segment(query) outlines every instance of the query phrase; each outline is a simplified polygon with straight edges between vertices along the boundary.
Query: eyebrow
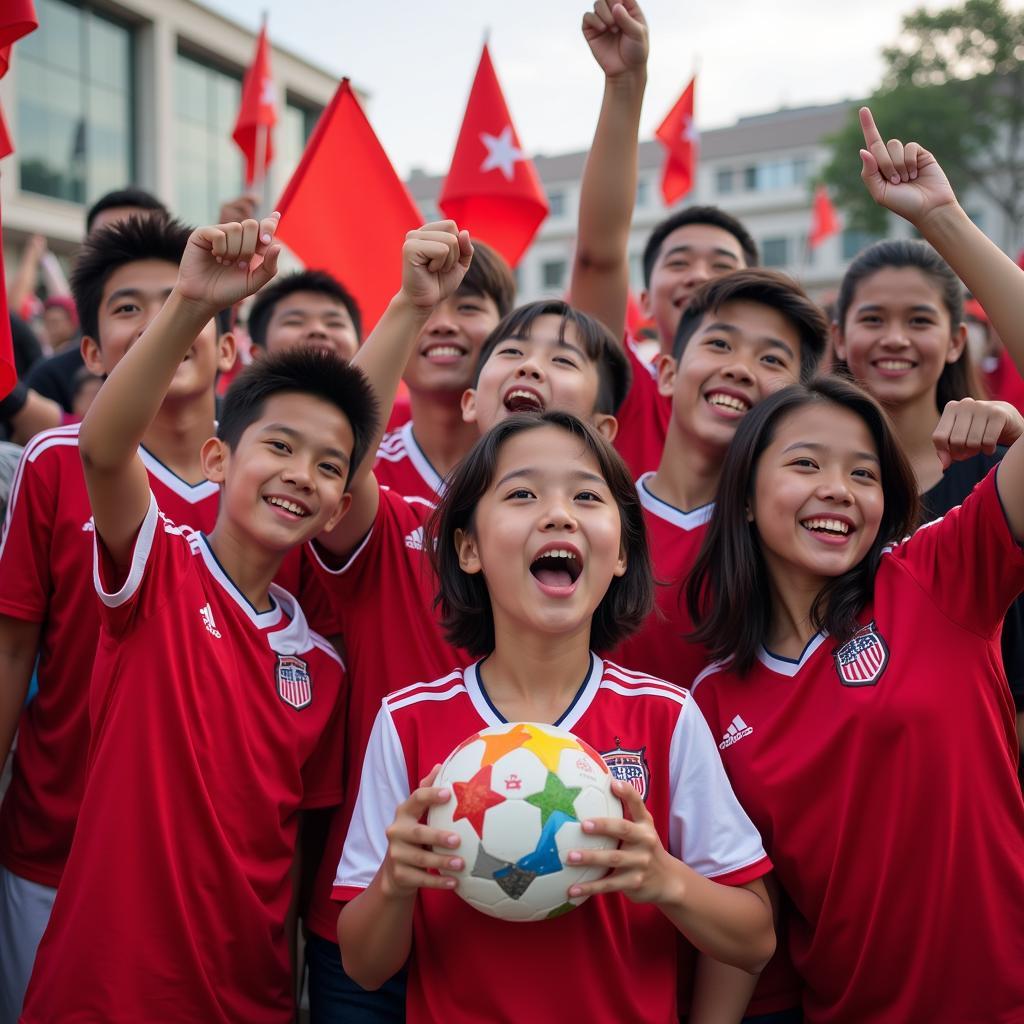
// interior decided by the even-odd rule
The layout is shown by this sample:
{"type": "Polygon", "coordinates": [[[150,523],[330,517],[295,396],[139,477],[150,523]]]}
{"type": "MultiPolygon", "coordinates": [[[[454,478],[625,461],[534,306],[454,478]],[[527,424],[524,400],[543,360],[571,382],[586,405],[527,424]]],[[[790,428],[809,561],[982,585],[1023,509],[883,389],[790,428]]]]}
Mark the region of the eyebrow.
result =
{"type": "MultiPolygon", "coordinates": [[[[144,290],[136,287],[126,287],[115,290],[107,299],[105,305],[108,306],[117,301],[127,298],[141,297],[147,294],[144,290]]],[[[171,294],[172,288],[167,288],[156,291],[149,294],[157,294],[161,296],[165,299],[171,294]]]]}
{"type": "MultiPolygon", "coordinates": [[[[261,433],[264,435],[272,433],[277,433],[282,434],[294,440],[304,440],[303,435],[298,431],[283,424],[277,423],[271,423],[262,428],[261,433]]],[[[325,454],[335,458],[347,465],[349,464],[349,456],[344,452],[339,449],[331,447],[327,447],[323,449],[325,454]]]]}
{"type": "MultiPolygon", "coordinates": [[[[796,449],[804,448],[814,451],[825,452],[829,450],[827,446],[819,443],[807,441],[799,441],[790,445],[784,449],[782,454],[788,453],[796,449]]],[[[880,459],[873,453],[861,451],[852,453],[859,459],[870,461],[880,465],[880,459]]]]}
{"type": "MultiPolygon", "coordinates": [[[[566,348],[575,353],[583,360],[589,362],[597,362],[585,350],[563,338],[558,338],[555,343],[555,347],[566,348]]],[[[503,339],[500,344],[510,341],[518,341],[535,343],[537,339],[533,339],[530,335],[516,334],[503,339]]],[[[543,344],[544,340],[539,343],[543,344]]]]}
{"type": "MultiPolygon", "coordinates": [[[[522,467],[513,470],[506,474],[494,484],[495,490],[512,479],[519,477],[533,477],[538,475],[538,470],[533,467],[522,467]]],[[[597,482],[607,486],[607,482],[604,477],[586,470],[573,470],[570,475],[574,480],[597,482]]]]}
{"type": "MultiPolygon", "coordinates": [[[[926,303],[921,303],[913,306],[909,307],[911,311],[916,311],[938,313],[939,311],[938,307],[934,305],[926,303]]],[[[857,306],[857,312],[874,311],[885,309],[881,304],[873,303],[868,304],[862,304],[857,306]]]]}
{"type": "MultiPolygon", "coordinates": [[[[695,246],[682,244],[674,246],[664,254],[664,259],[667,259],[674,254],[679,253],[685,254],[700,250],[695,246]]],[[[710,250],[713,254],[727,257],[739,263],[739,256],[730,250],[718,247],[714,247],[710,250]]]]}
{"type": "MultiPolygon", "coordinates": [[[[792,358],[796,358],[796,354],[791,346],[783,340],[772,336],[763,336],[757,339],[760,342],[766,344],[770,347],[782,349],[792,358]]],[[[734,325],[724,322],[714,322],[701,329],[702,333],[715,330],[721,331],[736,335],[741,333],[739,328],[734,325]]]]}

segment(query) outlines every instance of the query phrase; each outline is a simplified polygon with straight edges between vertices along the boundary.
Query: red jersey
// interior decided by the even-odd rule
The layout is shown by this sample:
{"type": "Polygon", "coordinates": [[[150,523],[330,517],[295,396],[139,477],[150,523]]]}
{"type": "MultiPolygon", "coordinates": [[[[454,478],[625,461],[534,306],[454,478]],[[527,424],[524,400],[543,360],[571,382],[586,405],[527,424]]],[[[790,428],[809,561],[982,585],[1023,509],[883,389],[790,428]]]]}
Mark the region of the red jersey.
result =
{"type": "Polygon", "coordinates": [[[424,545],[424,528],[434,507],[421,499],[404,497],[382,487],[377,518],[366,539],[341,569],[331,570],[314,554],[324,586],[334,603],[338,629],[344,636],[350,695],[345,737],[346,757],[344,800],[334,815],[306,917],[307,927],[322,937],[336,943],[338,907],[331,897],[332,885],[358,791],[359,774],[372,726],[384,695],[413,681],[434,679],[455,665],[470,664],[471,657],[446,643],[433,604],[437,584],[424,545]]]}
{"type": "Polygon", "coordinates": [[[1007,352],[1004,348],[997,356],[990,360],[985,360],[982,366],[984,383],[987,391],[993,400],[1005,401],[1012,404],[1024,415],[1024,380],[1007,352]]]}
{"type": "MultiPolygon", "coordinates": [[[[87,705],[88,685],[100,624],[100,611],[92,585],[93,531],[91,512],[78,447],[79,424],[38,433],[25,448],[13,482],[0,555],[0,614],[41,624],[37,675],[40,691],[22,712],[11,782],[0,809],[0,863],[18,876],[49,887],[57,887],[68,855],[85,780],[89,732],[87,705]]],[[[169,519],[199,529],[213,528],[218,506],[219,485],[205,481],[193,486],[184,482],[145,449],[139,449],[154,493],[169,519]]]]}
{"type": "Polygon", "coordinates": [[[136,541],[127,580],[111,590],[107,555],[97,544],[95,584],[102,602],[102,621],[90,692],[91,741],[88,773],[75,839],[34,968],[23,1011],[25,1024],[73,1020],[245,1022],[288,1024],[294,1019],[293,981],[285,935],[299,808],[328,806],[340,799],[343,672],[331,645],[310,631],[293,597],[272,585],[270,611],[256,612],[225,574],[203,536],[174,526],[160,514],[154,498],[136,541]]]}
{"type": "Polygon", "coordinates": [[[992,472],[961,505],[884,553],[859,633],[840,648],[819,633],[795,662],[763,652],[746,678],[739,678],[725,665],[710,666],[695,684],[695,694],[720,742],[723,760],[741,802],[760,829],[794,909],[789,919],[789,947],[804,984],[804,1013],[809,1023],[870,1021],[874,1024],[1024,1021],[1024,807],[1017,777],[1013,708],[1000,658],[1000,625],[1010,601],[1024,588],[1024,552],[1008,530],[992,472]]]}
{"type": "Polygon", "coordinates": [[[431,464],[414,437],[411,419],[398,429],[384,435],[377,452],[374,472],[379,484],[387,487],[403,497],[415,497],[433,503],[443,491],[444,485],[443,479],[431,464]]]}
{"type": "Polygon", "coordinates": [[[634,478],[657,469],[662,455],[671,414],[671,398],[660,394],[657,385],[656,373],[653,364],[642,362],[632,338],[625,339],[625,352],[632,368],[632,382],[629,392],[616,414],[619,429],[613,444],[627,464],[634,478]]]}
{"type": "Polygon", "coordinates": [[[684,586],[702,545],[714,507],[713,502],[686,513],[664,502],[648,490],[646,482],[654,473],[646,473],[637,482],[637,490],[643,508],[655,578],[658,583],[655,608],[639,631],[621,643],[611,655],[616,661],[652,675],[687,687],[708,662],[705,649],[683,638],[694,627],[686,608],[684,586]]]}
{"type": "MultiPolygon", "coordinates": [[[[620,893],[595,896],[567,915],[522,926],[481,915],[452,892],[421,890],[416,900],[407,1002],[408,1021],[488,1022],[658,1022],[676,1020],[676,929],[656,907],[632,903],[620,893]]],[[[591,669],[567,711],[557,723],[602,753],[612,770],[625,753],[643,767],[643,795],[666,849],[704,875],[730,885],[744,884],[771,870],[758,835],[732,793],[708,727],[687,690],[592,657],[591,669]]],[[[478,664],[431,682],[407,687],[385,698],[375,723],[363,766],[361,790],[335,883],[335,899],[352,899],[370,884],[388,849],[385,830],[421,778],[470,734],[505,723],[487,695],[478,664]]]]}

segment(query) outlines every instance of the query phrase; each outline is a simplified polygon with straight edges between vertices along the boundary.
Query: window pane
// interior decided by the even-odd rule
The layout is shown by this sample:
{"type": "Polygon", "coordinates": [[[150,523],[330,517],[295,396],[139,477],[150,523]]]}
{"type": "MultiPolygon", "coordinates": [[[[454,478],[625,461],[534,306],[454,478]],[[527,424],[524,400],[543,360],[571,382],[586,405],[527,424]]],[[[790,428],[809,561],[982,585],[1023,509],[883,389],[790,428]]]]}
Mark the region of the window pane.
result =
{"type": "Polygon", "coordinates": [[[564,216],[565,210],[565,193],[558,191],[552,191],[547,195],[549,206],[549,216],[555,218],[564,216]]]}
{"type": "Polygon", "coordinates": [[[130,87],[130,40],[124,29],[98,17],[89,17],[87,23],[87,44],[88,75],[91,81],[127,91],[130,87]]]}
{"type": "Polygon", "coordinates": [[[785,266],[788,262],[788,239],[784,237],[765,239],[762,244],[762,262],[765,267],[776,267],[785,266]]]}
{"type": "Polygon", "coordinates": [[[648,179],[640,178],[637,183],[636,206],[642,208],[648,205],[650,197],[650,183],[648,179]]]}
{"type": "Polygon", "coordinates": [[[733,191],[734,172],[732,168],[718,170],[716,173],[716,191],[722,194],[727,194],[733,191]]]}
{"type": "Polygon", "coordinates": [[[563,288],[565,279],[566,265],[565,261],[558,260],[544,262],[542,265],[542,284],[545,289],[559,289],[563,288]]]}
{"type": "Polygon", "coordinates": [[[754,166],[744,168],[744,174],[745,188],[748,190],[756,190],[758,187],[758,168],[754,166]]]}

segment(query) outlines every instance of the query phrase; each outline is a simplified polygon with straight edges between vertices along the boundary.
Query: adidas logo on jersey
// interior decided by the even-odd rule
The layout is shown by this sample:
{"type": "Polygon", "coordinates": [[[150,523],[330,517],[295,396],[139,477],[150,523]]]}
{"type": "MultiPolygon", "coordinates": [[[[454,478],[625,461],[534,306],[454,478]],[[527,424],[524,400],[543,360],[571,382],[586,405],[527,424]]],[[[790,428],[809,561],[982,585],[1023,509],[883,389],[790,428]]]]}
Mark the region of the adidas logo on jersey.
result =
{"type": "Polygon", "coordinates": [[[424,531],[422,526],[418,527],[405,537],[405,546],[413,550],[424,551],[424,531]]]}
{"type": "Polygon", "coordinates": [[[207,631],[217,639],[221,639],[221,633],[216,627],[210,605],[208,603],[200,609],[200,616],[207,631]]]}
{"type": "Polygon", "coordinates": [[[95,532],[94,522],[92,516],[88,520],[83,523],[82,528],[82,532],[95,532]]]}
{"type": "Polygon", "coordinates": [[[733,719],[722,739],[719,745],[720,749],[727,749],[740,740],[751,734],[753,730],[738,714],[733,719]]]}

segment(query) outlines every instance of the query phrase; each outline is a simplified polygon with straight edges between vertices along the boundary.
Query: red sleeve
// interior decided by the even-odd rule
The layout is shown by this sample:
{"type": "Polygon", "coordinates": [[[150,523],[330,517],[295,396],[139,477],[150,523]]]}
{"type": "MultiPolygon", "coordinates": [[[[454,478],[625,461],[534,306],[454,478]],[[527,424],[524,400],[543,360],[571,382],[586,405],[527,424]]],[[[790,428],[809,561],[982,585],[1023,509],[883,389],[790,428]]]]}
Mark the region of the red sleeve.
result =
{"type": "Polygon", "coordinates": [[[887,555],[906,571],[951,620],[984,637],[990,637],[997,632],[1011,603],[1024,589],[1024,551],[1011,533],[996,485],[998,465],[979,483],[961,505],[952,509],[941,518],[923,526],[908,539],[893,547],[887,555]]]}
{"type": "Polygon", "coordinates": [[[151,492],[149,509],[138,531],[127,575],[124,581],[120,580],[98,533],[94,534],[94,585],[101,602],[101,619],[113,636],[123,635],[136,623],[147,620],[165,604],[169,596],[178,589],[192,568],[191,531],[176,526],[164,517],[151,492]]]}
{"type": "Polygon", "coordinates": [[[51,468],[58,466],[54,459],[36,458],[39,448],[33,442],[23,452],[14,477],[0,547],[0,614],[27,621],[40,622],[45,618],[51,593],[50,556],[58,489],[54,481],[47,478],[51,468]]]}
{"type": "Polygon", "coordinates": [[[629,467],[634,479],[658,467],[664,445],[671,409],[671,401],[660,394],[650,365],[640,359],[632,339],[626,338],[625,349],[632,371],[632,382],[629,392],[616,414],[619,427],[614,445],[629,467]]]}
{"type": "Polygon", "coordinates": [[[346,712],[348,701],[348,680],[344,667],[334,653],[327,651],[328,642],[319,638],[318,648],[323,643],[322,673],[330,673],[335,677],[330,681],[335,688],[336,698],[333,712],[322,733],[318,744],[303,766],[303,797],[301,806],[304,810],[338,806],[344,798],[343,786],[346,712]]]}

